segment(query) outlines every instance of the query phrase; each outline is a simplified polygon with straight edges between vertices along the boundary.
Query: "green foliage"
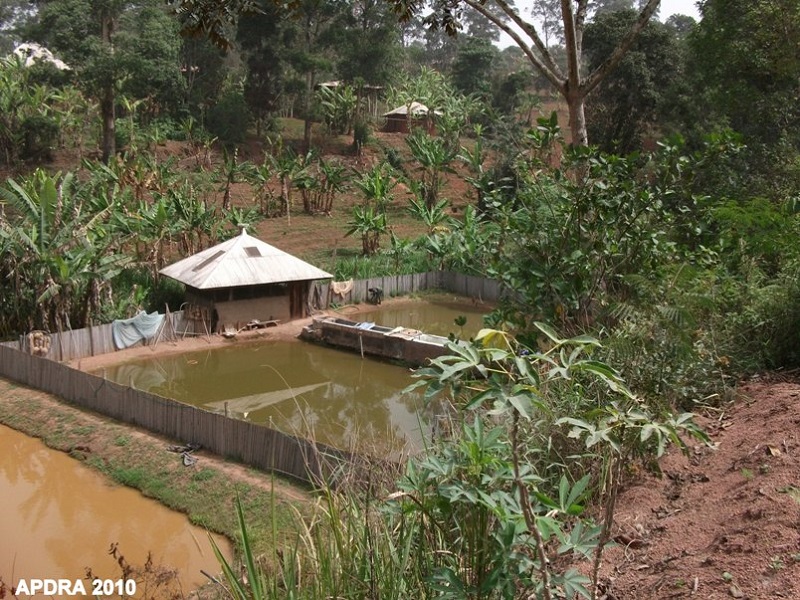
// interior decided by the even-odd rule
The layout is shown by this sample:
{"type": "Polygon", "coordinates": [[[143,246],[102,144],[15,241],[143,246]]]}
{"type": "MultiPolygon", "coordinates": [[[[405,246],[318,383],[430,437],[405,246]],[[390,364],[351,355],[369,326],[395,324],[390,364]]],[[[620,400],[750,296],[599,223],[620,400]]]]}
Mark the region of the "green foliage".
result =
{"type": "Polygon", "coordinates": [[[387,471],[370,464],[364,470],[354,469],[336,492],[325,484],[311,519],[298,522],[298,532],[276,556],[271,578],[254,558],[241,508],[237,506],[246,579],[236,577],[236,570],[219,556],[231,595],[240,598],[421,597],[463,598],[590,597],[597,592],[598,566],[611,529],[621,468],[631,460],[657,457],[669,442],[684,446],[679,433],[707,440],[688,414],[657,419],[629,393],[615,370],[591,357],[599,342],[587,336],[562,340],[549,326],[536,324],[551,345],[542,353],[520,345],[512,336],[497,330],[482,330],[476,344],[450,343],[450,352],[416,373],[428,399],[442,395],[456,406],[450,430],[435,439],[424,453],[411,459],[396,484],[380,477],[387,471]],[[583,446],[579,470],[598,468],[604,473],[604,511],[598,524],[588,515],[587,504],[603,487],[592,475],[573,476],[560,458],[554,460],[553,445],[530,444],[536,435],[548,437],[561,428],[566,438],[583,446]],[[571,396],[575,416],[559,419],[564,395],[571,396]],[[591,578],[577,567],[592,560],[591,578]]]}
{"type": "Polygon", "coordinates": [[[415,191],[420,200],[424,202],[427,208],[431,209],[437,204],[439,192],[443,184],[443,174],[454,172],[450,164],[457,157],[457,149],[452,147],[444,138],[431,136],[419,128],[406,138],[406,142],[414,158],[418,164],[417,170],[418,176],[413,182],[415,191]]]}
{"type": "Polygon", "coordinates": [[[415,198],[411,198],[410,203],[409,212],[414,216],[423,222],[428,230],[429,235],[442,230],[447,231],[449,226],[453,221],[447,210],[450,203],[446,200],[441,200],[434,206],[430,208],[423,202],[415,198]]]}
{"type": "Polygon", "coordinates": [[[378,251],[380,243],[380,237],[388,231],[386,213],[381,211],[374,206],[357,206],[353,208],[352,219],[347,223],[350,227],[345,235],[349,236],[357,234],[361,237],[362,243],[362,251],[364,255],[369,256],[374,254],[378,251]]]}
{"type": "Polygon", "coordinates": [[[350,279],[364,279],[375,277],[421,273],[427,272],[435,269],[437,265],[432,264],[429,254],[418,244],[408,240],[399,239],[390,229],[390,247],[379,251],[370,257],[365,255],[349,258],[338,258],[332,269],[335,279],[339,281],[350,279]]]}
{"type": "MultiPolygon", "coordinates": [[[[626,154],[641,149],[644,136],[657,128],[662,120],[664,98],[678,77],[681,57],[675,36],[667,26],[651,20],[638,35],[635,42],[614,71],[595,92],[588,97],[586,107],[589,138],[604,151],[626,154]]],[[[586,28],[584,36],[584,48],[591,69],[598,67],[613,51],[638,17],[638,11],[631,9],[599,13],[586,28]]]]}
{"type": "Polygon", "coordinates": [[[54,118],[42,115],[33,115],[25,118],[21,124],[22,147],[19,156],[24,160],[32,159],[36,160],[51,159],[53,150],[56,146],[59,134],[59,126],[54,118]]]}
{"type": "Polygon", "coordinates": [[[797,80],[800,69],[800,58],[795,50],[800,42],[800,7],[792,0],[709,0],[703,4],[703,18],[689,37],[692,50],[691,72],[705,122],[721,122],[744,135],[747,146],[749,183],[753,192],[762,195],[781,194],[796,187],[796,173],[792,173],[792,165],[800,150],[799,122],[800,114],[796,100],[797,80]]]}
{"type": "Polygon", "coordinates": [[[356,155],[360,156],[363,148],[369,141],[371,136],[371,127],[370,123],[362,119],[357,119],[353,126],[353,143],[356,155]]]}
{"type": "Polygon", "coordinates": [[[30,71],[23,66],[23,62],[15,57],[0,58],[0,161],[6,164],[11,164],[23,157],[32,158],[47,154],[50,145],[53,141],[53,134],[57,135],[58,130],[53,131],[54,119],[48,115],[49,109],[54,103],[53,99],[54,89],[47,87],[33,85],[30,76],[30,71]]]}
{"type": "Polygon", "coordinates": [[[359,99],[351,86],[341,85],[336,87],[320,86],[316,91],[317,100],[320,106],[324,122],[331,132],[338,134],[345,134],[350,132],[353,127],[359,108],[359,99]]]}
{"type": "Polygon", "coordinates": [[[451,68],[451,75],[454,87],[465,95],[475,94],[484,97],[491,96],[491,86],[493,66],[497,61],[499,51],[489,40],[476,38],[467,38],[459,47],[454,61],[451,68]]]}
{"type": "Polygon", "coordinates": [[[218,138],[224,145],[233,146],[244,141],[250,121],[249,110],[242,91],[232,87],[222,95],[217,104],[210,108],[208,112],[206,126],[211,134],[218,138]]]}
{"type": "Polygon", "coordinates": [[[113,280],[129,260],[120,253],[121,236],[115,239],[114,210],[119,210],[120,200],[114,193],[99,194],[88,185],[80,183],[72,174],[51,176],[38,169],[29,179],[20,182],[10,180],[0,188],[0,199],[13,209],[9,218],[0,218],[0,279],[3,283],[0,330],[5,335],[13,331],[40,329],[55,331],[87,324],[98,315],[105,287],[110,289],[113,280]]]}

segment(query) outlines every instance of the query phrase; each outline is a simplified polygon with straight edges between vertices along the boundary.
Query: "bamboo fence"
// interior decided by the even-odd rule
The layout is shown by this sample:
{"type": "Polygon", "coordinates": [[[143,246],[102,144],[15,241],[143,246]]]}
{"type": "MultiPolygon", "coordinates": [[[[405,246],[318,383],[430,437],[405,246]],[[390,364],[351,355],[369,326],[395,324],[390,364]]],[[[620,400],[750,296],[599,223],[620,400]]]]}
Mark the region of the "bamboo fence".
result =
{"type": "Polygon", "coordinates": [[[45,358],[30,355],[8,346],[0,346],[0,376],[55,395],[77,406],[94,411],[125,423],[135,425],[183,443],[194,443],[213,453],[265,471],[274,471],[307,483],[318,484],[323,479],[330,481],[341,465],[351,461],[351,456],[347,453],[266,427],[240,420],[114,383],[45,358]]]}
{"type": "Polygon", "coordinates": [[[332,292],[329,284],[317,284],[317,296],[320,300],[319,309],[326,309],[335,303],[339,305],[360,303],[369,300],[369,288],[381,288],[385,297],[411,294],[426,290],[440,290],[462,295],[481,302],[497,302],[503,296],[503,289],[499,282],[485,278],[444,271],[433,271],[419,274],[386,276],[352,281],[353,285],[349,292],[339,295],[332,292]]]}

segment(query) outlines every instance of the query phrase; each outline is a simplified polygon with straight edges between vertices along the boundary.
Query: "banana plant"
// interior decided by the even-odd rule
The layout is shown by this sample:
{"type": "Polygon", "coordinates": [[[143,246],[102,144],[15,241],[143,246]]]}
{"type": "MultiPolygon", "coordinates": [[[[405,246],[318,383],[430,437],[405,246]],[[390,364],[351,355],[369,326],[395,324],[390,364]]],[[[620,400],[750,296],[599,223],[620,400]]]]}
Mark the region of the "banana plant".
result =
{"type": "Polygon", "coordinates": [[[353,208],[352,218],[348,223],[350,227],[345,236],[351,236],[356,234],[360,235],[362,242],[362,251],[364,255],[370,256],[376,253],[380,246],[380,237],[388,231],[387,220],[385,212],[380,211],[370,204],[369,206],[357,206],[353,208]]]}
{"type": "Polygon", "coordinates": [[[121,240],[109,232],[112,215],[119,207],[114,196],[84,197],[86,191],[73,175],[50,175],[38,169],[30,178],[19,182],[10,180],[0,188],[0,199],[13,208],[13,216],[0,218],[0,235],[4,252],[0,267],[4,301],[11,311],[6,323],[15,330],[37,328],[60,330],[76,325],[83,326],[100,311],[101,290],[111,288],[112,281],[125,263],[119,247],[121,240]]]}
{"type": "Polygon", "coordinates": [[[444,174],[454,172],[450,164],[457,155],[457,150],[441,138],[431,136],[421,130],[417,130],[406,138],[406,142],[413,156],[418,163],[418,187],[421,198],[429,209],[433,208],[438,201],[438,195],[443,183],[444,174]]]}
{"type": "Polygon", "coordinates": [[[365,205],[374,205],[377,211],[385,213],[386,206],[394,199],[392,191],[397,184],[393,169],[387,162],[382,162],[377,164],[363,174],[355,181],[355,185],[359,191],[363,194],[365,205]]]}

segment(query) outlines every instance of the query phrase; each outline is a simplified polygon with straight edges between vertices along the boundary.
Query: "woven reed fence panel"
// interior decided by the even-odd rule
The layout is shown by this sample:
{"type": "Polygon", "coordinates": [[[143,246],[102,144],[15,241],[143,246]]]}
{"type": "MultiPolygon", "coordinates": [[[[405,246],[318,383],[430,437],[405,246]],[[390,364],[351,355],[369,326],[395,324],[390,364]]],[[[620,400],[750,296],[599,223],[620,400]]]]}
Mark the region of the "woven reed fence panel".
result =
{"type": "Polygon", "coordinates": [[[0,376],[55,395],[76,405],[185,443],[196,443],[213,453],[265,471],[274,471],[305,482],[318,483],[321,477],[328,478],[342,462],[353,460],[349,454],[262,426],[234,419],[152,394],[117,384],[48,359],[32,356],[7,346],[0,346],[0,376]]]}
{"type": "Polygon", "coordinates": [[[385,297],[410,294],[426,290],[442,290],[487,302],[497,302],[502,296],[501,284],[494,280],[444,271],[429,272],[407,275],[384,276],[353,281],[352,289],[342,296],[330,292],[330,284],[316,284],[321,309],[329,308],[332,302],[341,305],[365,302],[369,297],[369,288],[382,288],[385,297]]]}
{"type": "MultiPolygon", "coordinates": [[[[112,323],[75,330],[69,330],[59,333],[50,333],[50,350],[44,357],[61,363],[82,358],[110,353],[118,350],[114,345],[112,323]]],[[[175,331],[179,337],[187,325],[183,322],[182,311],[169,314],[169,320],[165,322],[166,331],[175,331]]],[[[23,334],[15,346],[28,354],[30,350],[28,337],[23,334]]],[[[138,345],[146,345],[144,341],[138,345]]]]}

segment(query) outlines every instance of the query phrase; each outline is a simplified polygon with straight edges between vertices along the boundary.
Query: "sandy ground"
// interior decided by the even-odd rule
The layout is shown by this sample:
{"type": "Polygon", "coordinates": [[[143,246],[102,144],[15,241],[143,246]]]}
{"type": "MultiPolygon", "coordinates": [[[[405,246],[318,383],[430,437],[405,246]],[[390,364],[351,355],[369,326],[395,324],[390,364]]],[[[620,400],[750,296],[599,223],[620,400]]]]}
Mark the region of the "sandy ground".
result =
{"type": "Polygon", "coordinates": [[[142,358],[150,358],[184,353],[194,351],[264,340],[296,340],[304,327],[312,322],[310,317],[271,327],[242,331],[232,338],[227,338],[217,334],[206,336],[187,337],[174,342],[160,342],[154,346],[138,346],[115,352],[74,360],[67,363],[71,367],[85,371],[93,371],[100,368],[118,364],[142,358]]]}

